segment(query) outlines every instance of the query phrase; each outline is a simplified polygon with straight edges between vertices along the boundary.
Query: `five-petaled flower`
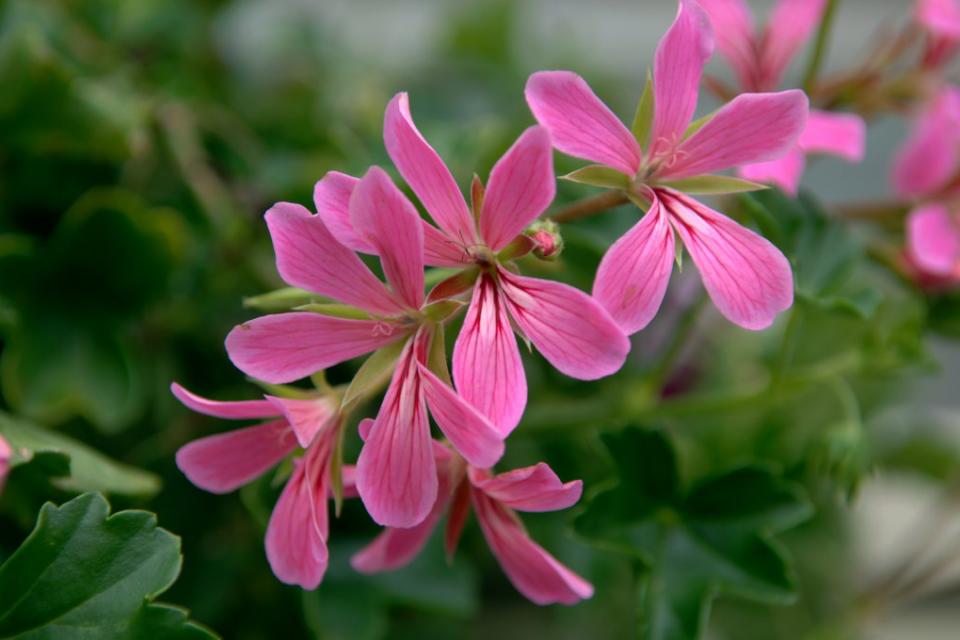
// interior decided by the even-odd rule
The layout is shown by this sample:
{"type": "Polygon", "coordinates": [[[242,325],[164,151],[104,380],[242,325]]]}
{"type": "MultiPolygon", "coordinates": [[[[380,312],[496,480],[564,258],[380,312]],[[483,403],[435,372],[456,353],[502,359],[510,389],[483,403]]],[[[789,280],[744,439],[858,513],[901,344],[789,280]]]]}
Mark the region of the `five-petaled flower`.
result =
{"type": "MultiPolygon", "coordinates": [[[[544,463],[496,475],[487,470],[471,466],[440,442],[433,442],[433,450],[442,487],[427,519],[414,528],[388,528],[352,558],[352,567],[365,574],[397,569],[412,561],[424,546],[444,513],[448,513],[445,539],[448,555],[452,556],[472,506],[484,536],[511,582],[525,597],[538,604],[574,604],[593,595],[593,587],[558,561],[529,537],[515,511],[542,512],[568,508],[578,501],[582,491],[582,481],[561,482],[549,466],[544,463]]],[[[362,433],[368,426],[361,424],[362,433]]]]}
{"type": "MultiPolygon", "coordinates": [[[[790,62],[801,49],[820,22],[826,5],[825,0],[780,0],[773,9],[767,25],[761,31],[755,26],[753,17],[745,0],[698,0],[715,27],[717,48],[733,69],[743,91],[770,91],[779,87],[790,62]]],[[[805,127],[794,148],[780,158],[765,162],[743,165],[737,170],[741,176],[750,180],[775,184],[788,193],[796,195],[808,154],[825,154],[837,156],[852,162],[862,162],[865,148],[865,125],[861,117],[853,114],[811,110],[805,127]]]]}
{"type": "MultiPolygon", "coordinates": [[[[623,365],[630,343],[606,311],[586,294],[566,284],[518,275],[511,263],[513,242],[549,206],[555,194],[552,152],[547,130],[536,126],[527,129],[494,166],[485,189],[474,180],[472,213],[447,166],[416,128],[410,114],[407,94],[395,95],[385,111],[384,134],[386,149],[397,168],[437,226],[423,222],[425,260],[429,265],[463,269],[460,273],[437,287],[430,297],[462,294],[473,288],[472,299],[453,352],[453,378],[460,394],[491,421],[505,438],[518,423],[527,402],[526,380],[514,331],[533,344],[551,364],[566,375],[588,381],[614,373],[623,365]]],[[[345,218],[342,208],[322,207],[319,214],[329,216],[328,226],[345,244],[361,251],[376,253],[378,248],[362,241],[345,218]]],[[[349,191],[352,177],[328,174],[327,178],[349,191]]],[[[524,249],[545,249],[533,239],[524,249]]]]}
{"type": "Polygon", "coordinates": [[[933,96],[926,108],[918,114],[910,135],[894,159],[892,180],[895,189],[900,197],[915,200],[919,203],[909,214],[907,224],[907,257],[911,265],[918,270],[921,280],[933,286],[960,284],[960,152],[960,89],[953,86],[945,86],[933,96]]]}
{"type": "Polygon", "coordinates": [[[342,173],[317,186],[317,216],[300,205],[277,203],[266,215],[277,258],[278,271],[286,282],[360,309],[368,317],[354,318],[335,317],[312,311],[292,312],[260,317],[233,329],[226,340],[227,351],[236,366],[251,376],[273,383],[289,382],[392,343],[406,341],[369,440],[365,443],[357,464],[357,489],[371,517],[382,525],[410,527],[425,519],[437,494],[437,478],[432,459],[428,408],[442,432],[465,458],[482,467],[494,464],[503,453],[503,438],[488,420],[426,366],[435,324],[424,295],[423,227],[416,209],[381,169],[374,167],[347,191],[335,189],[342,173]],[[379,280],[352,250],[336,239],[327,223],[331,207],[349,218],[336,218],[379,257],[390,288],[379,280]]]}
{"type": "Polygon", "coordinates": [[[569,71],[537,72],[530,77],[526,89],[527,101],[536,119],[549,130],[558,151],[595,162],[623,173],[628,194],[650,201],[647,214],[609,249],[600,265],[592,292],[629,334],[648,325],[663,300],[675,255],[674,230],[687,248],[716,307],[733,322],[750,330],[768,327],[777,314],[793,304],[793,280],[790,265],[782,253],[767,240],[679,191],[688,179],[749,163],[777,159],[792,148],[803,129],[807,114],[807,97],[800,91],[739,95],[705,122],[690,127],[703,68],[713,49],[713,37],[708,17],[693,0],[682,0],[677,18],[657,48],[653,78],[654,100],[650,141],[644,151],[633,133],[600,101],[581,77],[569,71]]]}
{"type": "Polygon", "coordinates": [[[960,2],[956,0],[917,0],[915,7],[915,18],[917,22],[924,30],[927,36],[923,58],[923,65],[929,69],[939,69],[949,63],[956,53],[960,42],[960,2]]]}
{"type": "MultiPolygon", "coordinates": [[[[214,493],[230,492],[264,474],[300,447],[306,450],[304,454],[294,460],[294,469],[271,515],[265,539],[267,558],[274,573],[282,582],[313,590],[319,585],[327,568],[329,523],[327,503],[330,495],[330,465],[341,420],[336,401],[328,397],[294,399],[269,396],[259,400],[217,402],[199,397],[175,383],[170,387],[173,393],[186,407],[203,414],[231,420],[266,420],[260,424],[201,438],[182,447],[176,454],[177,465],[194,485],[214,493]]],[[[353,468],[343,468],[345,493],[351,493],[353,468]]]]}

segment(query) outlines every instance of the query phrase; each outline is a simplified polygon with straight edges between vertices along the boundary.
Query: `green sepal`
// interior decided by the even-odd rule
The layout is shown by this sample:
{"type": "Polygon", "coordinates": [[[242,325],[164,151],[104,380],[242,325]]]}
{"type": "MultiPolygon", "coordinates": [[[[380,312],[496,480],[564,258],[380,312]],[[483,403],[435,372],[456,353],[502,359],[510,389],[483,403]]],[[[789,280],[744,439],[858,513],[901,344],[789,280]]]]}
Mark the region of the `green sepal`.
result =
{"type": "Polygon", "coordinates": [[[655,101],[653,87],[652,74],[648,68],[646,84],[635,113],[631,129],[634,136],[642,149],[647,149],[649,142],[649,138],[652,128],[655,110],[655,101]]]}
{"type": "Polygon", "coordinates": [[[612,168],[600,165],[589,165],[559,177],[561,179],[581,184],[599,187],[617,189],[628,189],[630,182],[629,177],[612,168]]]}
{"type": "Polygon", "coordinates": [[[343,463],[343,452],[345,428],[342,419],[337,426],[337,431],[334,449],[332,455],[330,473],[331,488],[334,501],[334,509],[335,517],[339,517],[342,511],[343,497],[343,477],[342,473],[343,463]]]}
{"type": "Polygon", "coordinates": [[[431,339],[427,363],[429,370],[439,377],[443,381],[452,387],[453,385],[446,361],[446,350],[444,329],[442,324],[436,324],[431,339]]]}
{"type": "Polygon", "coordinates": [[[305,290],[293,287],[286,287],[259,295],[243,298],[243,306],[265,312],[277,312],[289,310],[309,303],[319,303],[328,299],[305,290]]]}
{"type": "Polygon", "coordinates": [[[429,293],[426,300],[428,304],[456,296],[468,290],[472,287],[480,273],[479,267],[470,267],[451,276],[437,283],[429,293]]]}
{"type": "Polygon", "coordinates": [[[518,236],[499,252],[496,255],[498,261],[506,261],[518,258],[528,254],[535,249],[536,245],[533,239],[525,235],[518,236]]]}
{"type": "Polygon", "coordinates": [[[303,399],[309,399],[316,398],[317,394],[315,390],[306,389],[289,385],[268,383],[251,377],[247,377],[248,381],[254,384],[270,394],[280,398],[303,399]]]}
{"type": "Polygon", "coordinates": [[[657,185],[666,187],[692,195],[718,195],[759,191],[769,189],[767,185],[731,176],[713,175],[703,175],[694,177],[660,181],[657,185]]]}
{"type": "Polygon", "coordinates": [[[407,342],[405,339],[400,339],[379,349],[367,358],[358,370],[343,396],[341,403],[344,411],[348,411],[356,402],[373,393],[388,382],[393,372],[394,366],[407,342]]]}
{"type": "Polygon", "coordinates": [[[369,320],[371,317],[368,313],[360,309],[348,305],[333,303],[324,303],[320,304],[312,303],[294,307],[294,310],[312,312],[328,316],[349,319],[369,320]]]}
{"type": "Polygon", "coordinates": [[[479,222],[485,193],[485,188],[482,181],[478,175],[474,174],[471,184],[470,192],[471,196],[471,208],[475,220],[479,222]]]}
{"type": "Polygon", "coordinates": [[[464,307],[465,303],[459,300],[446,299],[438,301],[429,305],[422,310],[428,320],[439,324],[445,321],[458,311],[464,307]]]}
{"type": "Polygon", "coordinates": [[[684,134],[684,139],[688,138],[697,132],[715,116],[717,112],[713,112],[695,120],[689,124],[684,134]]]}

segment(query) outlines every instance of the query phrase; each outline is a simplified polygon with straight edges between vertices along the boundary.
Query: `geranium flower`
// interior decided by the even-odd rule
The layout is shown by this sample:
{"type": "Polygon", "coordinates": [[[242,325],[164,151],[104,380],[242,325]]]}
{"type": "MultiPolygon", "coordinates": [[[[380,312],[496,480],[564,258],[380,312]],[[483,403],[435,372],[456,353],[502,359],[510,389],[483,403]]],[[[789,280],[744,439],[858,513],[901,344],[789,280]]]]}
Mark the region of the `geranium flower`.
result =
{"type": "Polygon", "coordinates": [[[935,69],[940,68],[949,63],[957,51],[958,43],[960,43],[960,4],[955,0],[917,0],[915,7],[915,20],[925,30],[927,38],[923,61],[925,67],[935,69]]]}
{"type": "MultiPolygon", "coordinates": [[[[267,558],[274,573],[283,583],[299,585],[305,589],[315,589],[321,581],[328,565],[327,541],[329,533],[327,504],[330,491],[330,463],[341,419],[335,401],[330,398],[292,399],[267,396],[261,400],[222,402],[201,398],[175,383],[171,387],[173,394],[187,407],[201,414],[233,420],[267,420],[260,424],[202,438],[183,446],[176,454],[177,465],[192,483],[202,489],[219,494],[233,491],[270,470],[301,446],[306,452],[293,461],[294,469],[271,515],[265,539],[267,558]]],[[[353,468],[344,468],[345,494],[352,493],[353,468]]]]}
{"type": "MultiPolygon", "coordinates": [[[[756,27],[750,9],[745,0],[698,0],[710,18],[717,34],[717,49],[733,68],[743,91],[771,91],[780,86],[786,69],[808,40],[821,20],[826,4],[825,0],[780,0],[773,9],[768,23],[762,30],[756,27]]],[[[744,165],[737,170],[745,179],[775,184],[786,192],[796,195],[808,154],[824,154],[837,156],[852,162],[862,162],[865,149],[865,124],[858,115],[811,110],[804,130],[793,149],[782,157],[768,162],[744,165]]]]}
{"type": "Polygon", "coordinates": [[[549,466],[544,463],[496,475],[487,470],[469,466],[465,461],[439,442],[433,442],[433,450],[441,482],[441,489],[429,517],[418,526],[405,529],[387,528],[369,545],[352,557],[352,566],[361,573],[373,573],[397,569],[411,562],[426,544],[441,517],[448,512],[446,542],[448,554],[452,556],[472,505],[484,536],[511,582],[525,597],[540,605],[557,603],[574,604],[593,595],[593,587],[558,561],[529,537],[515,511],[545,512],[568,508],[578,501],[582,491],[582,481],[562,483],[549,466]]]}
{"type": "MultiPolygon", "coordinates": [[[[502,437],[489,421],[426,367],[436,319],[424,299],[423,228],[415,208],[382,170],[374,166],[354,187],[349,198],[349,225],[356,238],[377,251],[390,288],[379,281],[354,252],[339,242],[324,223],[324,215],[312,215],[302,206],[280,202],[265,214],[277,257],[277,267],[284,281],[357,308],[361,317],[335,317],[314,312],[289,312],[258,318],[235,328],[226,339],[227,350],[235,365],[250,376],[277,383],[288,382],[391,343],[404,340],[404,346],[370,438],[358,458],[357,488],[371,517],[381,525],[413,526],[425,518],[436,497],[437,479],[430,451],[430,434],[427,406],[444,435],[472,463],[491,466],[503,453],[502,437]]],[[[320,198],[318,209],[325,212],[327,204],[320,198]]]]}
{"type": "MultiPolygon", "coordinates": [[[[549,135],[541,126],[528,128],[494,166],[484,191],[478,179],[474,181],[472,213],[445,163],[419,132],[411,117],[407,94],[401,92],[390,101],[385,113],[384,138],[388,154],[437,226],[423,222],[425,258],[428,265],[463,268],[462,272],[438,286],[430,296],[439,298],[468,292],[473,287],[472,300],[453,352],[453,377],[460,395],[490,419],[504,438],[518,423],[526,405],[527,392],[526,381],[514,332],[530,343],[559,371],[576,379],[593,380],[613,373],[621,367],[629,350],[629,342],[606,311],[589,296],[569,285],[519,275],[510,261],[534,245],[513,242],[550,205],[556,192],[549,135]]],[[[325,207],[329,227],[346,245],[376,254],[376,248],[360,240],[347,222],[342,208],[325,207]]],[[[323,202],[334,201],[333,192],[345,193],[350,187],[350,178],[341,174],[333,179],[337,185],[321,189],[323,202]]]]}
{"type": "Polygon", "coordinates": [[[899,196],[919,202],[909,214],[906,229],[907,239],[907,257],[911,265],[918,270],[923,281],[936,286],[951,285],[960,282],[960,204],[957,199],[960,195],[960,89],[947,85],[937,93],[917,116],[910,136],[897,153],[893,164],[892,181],[899,196]]]}
{"type": "Polygon", "coordinates": [[[702,180],[704,175],[745,164],[777,159],[793,148],[804,127],[807,114],[807,97],[799,90],[776,93],[742,94],[716,112],[709,120],[690,128],[703,68],[713,50],[713,36],[707,16],[693,0],[682,0],[677,19],[657,47],[653,77],[653,106],[649,132],[646,149],[597,97],[583,79],[570,71],[538,72],[529,78],[526,89],[527,101],[536,119],[550,131],[555,147],[562,152],[597,163],[618,173],[609,179],[636,200],[649,201],[648,213],[609,249],[600,265],[592,292],[628,334],[640,330],[650,322],[663,300],[675,256],[674,233],[678,235],[700,272],[709,295],[722,314],[744,328],[759,330],[770,325],[777,314],[793,304],[793,280],[789,262],[770,242],[680,191],[717,180],[702,180]]]}

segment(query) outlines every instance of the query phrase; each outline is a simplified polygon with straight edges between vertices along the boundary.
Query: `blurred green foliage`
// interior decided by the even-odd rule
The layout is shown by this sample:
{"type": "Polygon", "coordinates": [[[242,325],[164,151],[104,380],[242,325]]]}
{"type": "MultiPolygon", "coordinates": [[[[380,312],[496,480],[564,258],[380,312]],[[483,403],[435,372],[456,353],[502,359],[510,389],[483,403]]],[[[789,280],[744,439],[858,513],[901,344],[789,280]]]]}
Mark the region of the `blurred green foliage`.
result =
{"type": "MultiPolygon", "coordinates": [[[[313,183],[331,168],[358,174],[373,163],[389,166],[379,138],[382,109],[395,90],[408,89],[418,122],[465,186],[474,171],[482,175],[531,119],[520,96],[527,69],[514,49],[520,3],[506,1],[445,7],[447,25],[422,62],[402,72],[343,56],[335,27],[293,2],[282,26],[247,33],[258,5],[231,0],[0,0],[0,392],[0,431],[18,452],[0,507],[0,561],[23,542],[44,500],[63,503],[79,491],[102,490],[119,506],[155,510],[161,525],[183,537],[183,575],[164,597],[189,607],[193,617],[228,638],[309,637],[340,639],[484,637],[626,638],[646,628],[648,637],[693,637],[707,602],[719,593],[711,637],[741,640],[843,636],[857,625],[858,597],[846,506],[876,468],[912,473],[949,488],[960,470],[960,451],[944,439],[934,416],[890,413],[912,389],[910,379],[936,366],[925,346],[929,331],[958,335],[956,296],[926,297],[871,258],[868,236],[831,217],[808,195],[794,201],[773,191],[729,199],[722,209],[755,226],[785,251],[797,270],[797,303],[771,331],[751,334],[729,326],[705,306],[691,265],[675,282],[660,318],[637,338],[626,368],[612,377],[589,385],[561,377],[537,357],[524,354],[531,404],[501,466],[505,469],[547,459],[563,479],[584,478],[589,497],[571,536],[569,513],[525,517],[532,536],[596,585],[596,597],[574,608],[537,608],[522,600],[503,576],[475,527],[469,527],[452,568],[433,543],[415,565],[394,574],[365,578],[348,569],[348,556],[377,531],[358,505],[349,501],[332,527],[330,574],[317,593],[303,593],[273,579],[261,548],[266,519],[279,491],[269,475],[232,496],[210,496],[189,485],[172,463],[179,445],[224,426],[181,409],[167,392],[170,380],[219,399],[252,397],[254,390],[228,362],[221,343],[230,327],[254,314],[240,300],[279,287],[261,213],[278,199],[310,203],[313,183]],[[648,530],[675,542],[667,562],[657,562],[643,537],[623,540],[624,531],[646,516],[644,499],[665,507],[675,520],[648,530]],[[676,533],[704,526],[721,553],[685,554],[691,539],[676,533]],[[618,489],[609,489],[612,469],[601,431],[620,467],[618,489]],[[720,570],[744,562],[750,588],[720,570]],[[816,515],[772,541],[768,535],[809,516],[808,499],[816,515]],[[765,605],[727,599],[729,591],[757,596],[765,605]],[[657,432],[623,431],[627,424],[655,425],[657,432]]],[[[588,289],[602,253],[636,218],[636,209],[625,208],[563,226],[564,256],[550,264],[529,259],[522,268],[588,289]]],[[[620,106],[636,99],[644,74],[638,68],[636,88],[595,81],[620,106]]],[[[589,186],[559,184],[560,203],[590,194],[589,186]]],[[[350,380],[355,363],[328,372],[334,383],[350,380]]],[[[558,174],[578,166],[558,157],[558,174]]],[[[352,431],[348,452],[360,444],[352,431]]]]}

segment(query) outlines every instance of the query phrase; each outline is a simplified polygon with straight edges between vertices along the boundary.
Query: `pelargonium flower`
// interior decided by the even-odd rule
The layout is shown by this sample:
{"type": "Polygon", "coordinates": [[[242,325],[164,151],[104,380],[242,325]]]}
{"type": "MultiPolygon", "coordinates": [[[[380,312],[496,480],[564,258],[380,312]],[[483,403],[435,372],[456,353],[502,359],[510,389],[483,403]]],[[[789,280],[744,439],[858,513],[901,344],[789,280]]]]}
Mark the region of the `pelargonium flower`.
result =
{"type": "MultiPolygon", "coordinates": [[[[790,63],[811,36],[822,17],[826,4],[825,0],[780,0],[773,9],[767,25],[762,29],[757,28],[746,0],[698,0],[708,14],[715,29],[717,49],[732,67],[743,91],[770,91],[779,87],[790,63]]],[[[767,162],[744,165],[738,169],[739,175],[749,180],[772,183],[791,194],[796,195],[808,154],[824,154],[837,156],[852,162],[862,162],[865,148],[865,124],[858,115],[811,110],[804,130],[793,149],[780,158],[767,162]]]]}
{"type": "Polygon", "coordinates": [[[613,177],[605,176],[610,186],[618,186],[632,198],[649,201],[647,214],[609,249],[600,265],[592,292],[627,333],[634,333],[647,325],[657,312],[664,296],[675,256],[674,233],[678,235],[701,273],[706,289],[720,312],[733,322],[749,330],[769,327],[776,315],[793,304],[793,281],[790,266],[783,254],[767,240],[682,192],[684,188],[696,193],[698,185],[724,182],[705,175],[744,164],[778,159],[792,148],[803,130],[807,114],[807,97],[800,91],[742,94],[721,108],[708,121],[691,126],[703,69],[714,48],[709,18],[693,0],[682,0],[677,18],[657,48],[653,77],[653,102],[650,120],[639,119],[638,133],[646,148],[595,95],[583,78],[569,71],[537,72],[529,78],[526,89],[527,101],[536,119],[550,131],[555,147],[564,153],[600,164],[600,172],[616,171],[613,177]]]}
{"type": "Polygon", "coordinates": [[[960,3],[955,0],[917,0],[915,7],[915,18],[917,22],[926,32],[927,40],[924,54],[923,63],[927,68],[940,68],[947,64],[954,56],[960,43],[960,3]]]}
{"type": "MultiPolygon", "coordinates": [[[[268,396],[260,400],[220,402],[199,397],[175,383],[170,387],[173,393],[184,405],[198,413],[231,420],[266,420],[260,424],[201,438],[185,445],[176,454],[177,465],[192,483],[202,489],[218,494],[231,492],[262,475],[285,459],[299,447],[305,449],[304,455],[293,460],[294,469],[271,515],[265,539],[267,558],[274,573],[283,583],[299,585],[306,589],[315,589],[321,581],[328,564],[327,542],[329,531],[327,504],[330,492],[330,465],[337,433],[341,426],[336,401],[327,397],[293,399],[268,396]]],[[[344,468],[346,492],[350,492],[353,468],[344,468]]]]}
{"type": "Polygon", "coordinates": [[[938,285],[960,283],[960,206],[956,203],[960,191],[960,88],[946,85],[933,97],[928,105],[918,114],[910,136],[898,152],[894,160],[892,178],[895,190],[902,197],[918,201],[918,205],[909,214],[907,224],[907,258],[926,280],[938,285]]]}
{"type": "Polygon", "coordinates": [[[562,483],[549,466],[544,463],[496,475],[487,470],[471,466],[444,445],[434,441],[433,450],[441,482],[441,490],[428,518],[414,528],[387,528],[369,545],[353,556],[351,565],[361,573],[375,573],[400,568],[413,560],[425,545],[442,516],[447,512],[446,543],[448,555],[453,554],[472,505],[484,536],[511,582],[525,597],[540,605],[557,603],[574,604],[593,595],[593,586],[558,561],[529,537],[515,511],[544,512],[568,508],[578,501],[582,491],[582,481],[562,483]]]}
{"type": "MultiPolygon", "coordinates": [[[[460,394],[495,424],[503,438],[518,424],[526,404],[527,388],[514,331],[530,343],[559,371],[574,378],[590,380],[612,374],[622,366],[630,344],[607,312],[588,295],[565,284],[519,275],[509,261],[534,243],[516,251],[515,239],[549,206],[556,192],[549,136],[543,127],[529,127],[493,167],[485,191],[477,178],[474,182],[472,212],[445,163],[417,129],[411,117],[407,93],[400,93],[393,98],[386,109],[384,128],[385,148],[404,179],[420,200],[436,226],[423,222],[425,261],[431,265],[464,269],[432,291],[431,298],[462,294],[473,288],[472,299],[453,352],[453,378],[460,394]]],[[[320,215],[328,215],[328,226],[346,245],[375,254],[377,249],[360,240],[347,222],[343,208],[325,207],[320,215]]],[[[350,189],[349,176],[336,177],[340,192],[350,189]]],[[[327,202],[333,189],[323,188],[322,199],[327,202]]]]}
{"type": "Polygon", "coordinates": [[[310,311],[284,313],[257,318],[232,330],[225,343],[233,364],[251,376],[274,383],[289,382],[392,343],[404,345],[370,438],[364,445],[357,464],[357,488],[367,510],[377,523],[392,526],[414,526],[426,517],[437,494],[437,476],[432,460],[427,406],[442,432],[465,458],[478,465],[491,466],[503,453],[502,437],[485,417],[453,391],[427,365],[437,309],[424,302],[423,227],[416,209],[382,170],[374,166],[348,193],[335,190],[339,175],[318,188],[318,215],[310,214],[303,206],[279,202],[265,214],[282,279],[291,284],[355,307],[361,317],[336,317],[310,311]],[[325,199],[333,191],[340,195],[334,206],[348,205],[349,231],[378,253],[390,289],[376,277],[353,251],[338,241],[326,223],[331,204],[325,199]]]}
{"type": "Polygon", "coordinates": [[[3,490],[7,476],[10,470],[13,452],[8,442],[0,435],[0,493],[3,490]]]}

